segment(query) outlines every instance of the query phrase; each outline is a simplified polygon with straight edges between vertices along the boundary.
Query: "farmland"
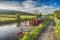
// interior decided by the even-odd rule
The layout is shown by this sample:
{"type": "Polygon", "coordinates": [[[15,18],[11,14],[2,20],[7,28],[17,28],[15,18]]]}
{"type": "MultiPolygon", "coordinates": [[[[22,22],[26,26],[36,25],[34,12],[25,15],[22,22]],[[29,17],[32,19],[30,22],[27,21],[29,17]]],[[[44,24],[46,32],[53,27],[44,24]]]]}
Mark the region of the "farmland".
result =
{"type": "MultiPolygon", "coordinates": [[[[2,22],[5,23],[3,22],[8,22],[9,24],[9,21],[15,21],[11,23],[16,23],[16,15],[0,15],[0,23],[2,22]]],[[[37,17],[34,16],[28,16],[24,15],[26,16],[22,15],[20,17],[22,21],[23,21],[29,20],[37,17]]]]}

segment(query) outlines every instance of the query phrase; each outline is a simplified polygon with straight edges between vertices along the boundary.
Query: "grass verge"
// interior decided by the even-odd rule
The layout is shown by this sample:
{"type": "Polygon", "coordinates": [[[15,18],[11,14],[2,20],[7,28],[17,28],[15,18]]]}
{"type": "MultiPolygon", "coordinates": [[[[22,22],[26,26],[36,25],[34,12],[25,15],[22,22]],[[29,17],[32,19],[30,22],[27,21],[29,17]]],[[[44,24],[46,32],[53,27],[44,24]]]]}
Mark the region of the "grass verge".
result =
{"type": "Polygon", "coordinates": [[[25,34],[23,38],[19,39],[22,40],[35,40],[36,38],[36,36],[37,38],[39,34],[43,29],[44,28],[45,28],[47,24],[48,24],[50,20],[47,21],[42,23],[38,26],[37,26],[30,32],[25,34]]]}
{"type": "Polygon", "coordinates": [[[56,17],[55,19],[56,26],[55,29],[55,34],[57,38],[57,40],[60,40],[60,19],[59,21],[56,17]]]}

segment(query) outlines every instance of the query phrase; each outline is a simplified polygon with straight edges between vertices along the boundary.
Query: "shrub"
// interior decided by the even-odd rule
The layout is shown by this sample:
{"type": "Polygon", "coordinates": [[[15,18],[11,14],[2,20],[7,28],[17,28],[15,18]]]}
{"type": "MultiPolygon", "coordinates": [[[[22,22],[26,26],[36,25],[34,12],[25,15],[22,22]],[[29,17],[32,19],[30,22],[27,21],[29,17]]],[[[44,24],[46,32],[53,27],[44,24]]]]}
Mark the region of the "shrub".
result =
{"type": "Polygon", "coordinates": [[[16,14],[16,18],[17,22],[20,22],[20,15],[18,14],[16,14]]]}

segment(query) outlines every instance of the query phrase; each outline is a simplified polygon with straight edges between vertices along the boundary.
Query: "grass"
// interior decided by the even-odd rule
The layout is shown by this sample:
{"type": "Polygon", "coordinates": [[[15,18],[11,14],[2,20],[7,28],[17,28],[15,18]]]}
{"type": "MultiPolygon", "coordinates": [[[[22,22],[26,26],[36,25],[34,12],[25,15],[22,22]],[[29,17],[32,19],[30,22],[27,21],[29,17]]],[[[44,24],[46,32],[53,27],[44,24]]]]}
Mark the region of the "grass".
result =
{"type": "Polygon", "coordinates": [[[16,20],[16,18],[10,18],[6,17],[8,18],[0,17],[0,20],[1,22],[6,21],[12,20],[16,20]]]}
{"type": "MultiPolygon", "coordinates": [[[[0,15],[0,24],[4,25],[5,24],[16,23],[16,15],[0,15]],[[14,21],[14,22],[13,23],[13,21],[14,21]]],[[[22,15],[21,16],[20,15],[21,21],[26,21],[37,17],[33,16],[30,16],[22,15]]]]}
{"type": "MultiPolygon", "coordinates": [[[[27,15],[20,15],[20,16],[22,19],[27,18],[36,18],[36,16],[33,16],[29,15],[31,16],[27,15]]],[[[16,17],[16,15],[0,15],[0,17],[12,17],[10,18],[15,17],[16,17]]]]}
{"type": "Polygon", "coordinates": [[[56,17],[55,19],[56,25],[55,30],[55,34],[57,38],[57,40],[60,40],[60,19],[59,21],[56,17]]]}
{"type": "Polygon", "coordinates": [[[26,18],[31,18],[29,19],[33,18],[36,18],[36,16],[27,16],[21,15],[23,16],[19,16],[23,19],[26,18]]]}
{"type": "MultiPolygon", "coordinates": [[[[3,21],[8,20],[16,20],[16,15],[0,15],[0,20],[5,20],[3,21]]],[[[36,18],[36,16],[31,16],[21,15],[20,18],[24,20],[25,18],[30,19],[36,18]]]]}
{"type": "Polygon", "coordinates": [[[47,21],[42,23],[38,26],[37,26],[30,32],[25,34],[23,38],[20,39],[22,40],[35,40],[36,38],[37,36],[38,38],[39,33],[43,30],[50,20],[47,21]]]}

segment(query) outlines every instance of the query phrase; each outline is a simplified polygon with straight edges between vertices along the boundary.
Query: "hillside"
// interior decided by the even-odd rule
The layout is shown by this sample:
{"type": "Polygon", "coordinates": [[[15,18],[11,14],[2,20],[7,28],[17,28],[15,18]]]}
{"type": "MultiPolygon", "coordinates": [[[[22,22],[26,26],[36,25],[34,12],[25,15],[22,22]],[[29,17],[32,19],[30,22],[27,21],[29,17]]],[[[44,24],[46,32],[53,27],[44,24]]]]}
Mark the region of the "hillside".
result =
{"type": "Polygon", "coordinates": [[[12,15],[16,15],[14,14],[19,13],[21,15],[34,15],[31,13],[20,11],[8,10],[4,10],[0,9],[0,15],[9,15],[7,14],[12,15]]]}

